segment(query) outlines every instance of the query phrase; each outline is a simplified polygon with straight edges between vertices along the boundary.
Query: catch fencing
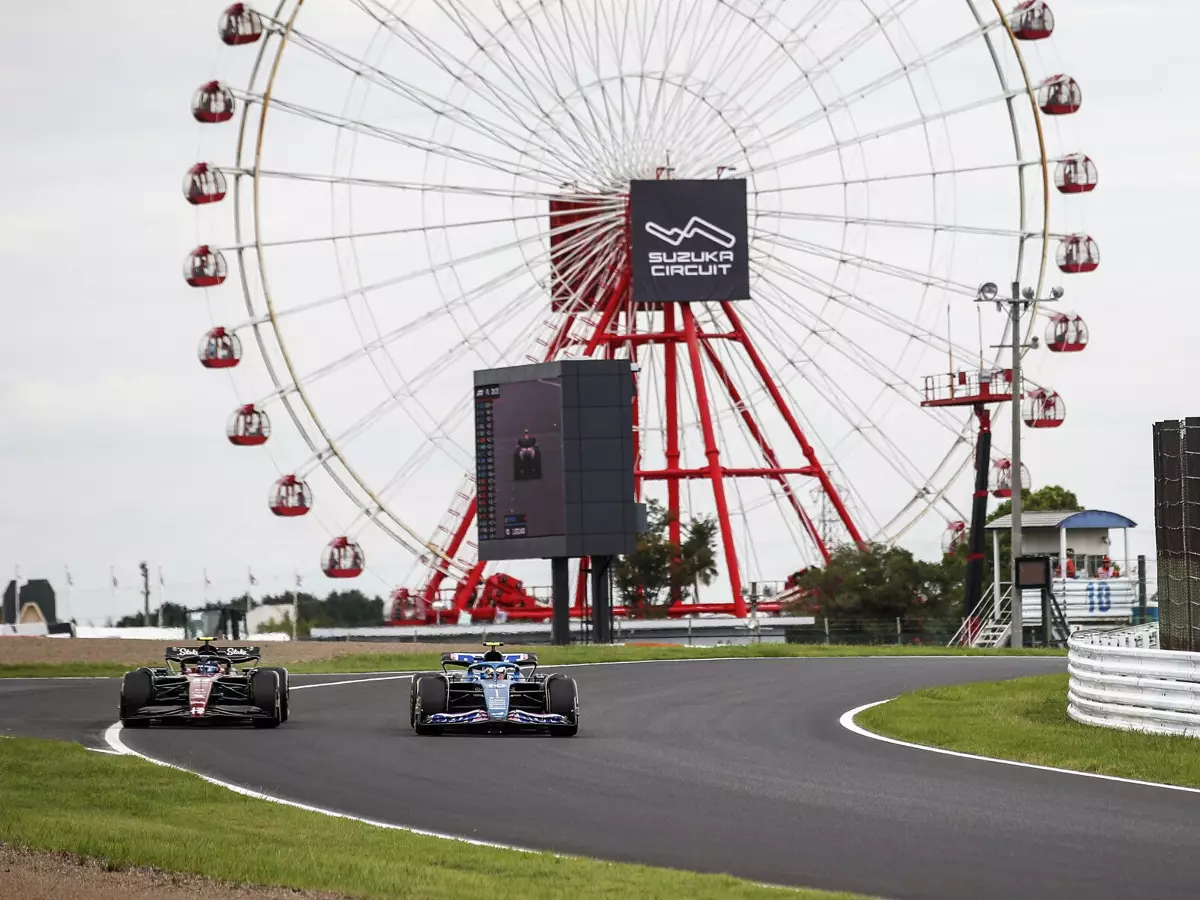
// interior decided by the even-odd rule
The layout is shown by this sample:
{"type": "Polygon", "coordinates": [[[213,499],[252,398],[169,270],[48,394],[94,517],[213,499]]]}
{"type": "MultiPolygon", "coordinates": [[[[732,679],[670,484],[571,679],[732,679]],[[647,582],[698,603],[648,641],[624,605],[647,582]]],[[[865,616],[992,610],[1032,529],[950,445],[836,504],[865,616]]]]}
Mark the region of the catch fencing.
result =
{"type": "Polygon", "coordinates": [[[1108,631],[1080,631],[1070,637],[1068,644],[1068,715],[1076,721],[1095,726],[1143,732],[1200,737],[1200,654],[1160,649],[1158,623],[1108,631]]]}
{"type": "Polygon", "coordinates": [[[1169,650],[1200,651],[1200,417],[1156,422],[1153,426],[1155,505],[1155,525],[1157,552],[1159,617],[1162,628],[1162,647],[1169,650]]]}

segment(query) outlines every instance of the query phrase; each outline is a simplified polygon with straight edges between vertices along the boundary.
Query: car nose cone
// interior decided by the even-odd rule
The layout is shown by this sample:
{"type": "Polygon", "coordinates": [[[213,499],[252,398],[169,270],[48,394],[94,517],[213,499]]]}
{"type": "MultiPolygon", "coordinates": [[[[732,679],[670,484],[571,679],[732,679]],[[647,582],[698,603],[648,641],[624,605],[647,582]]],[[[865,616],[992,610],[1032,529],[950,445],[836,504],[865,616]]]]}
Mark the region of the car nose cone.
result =
{"type": "Polygon", "coordinates": [[[510,683],[505,681],[483,683],[483,691],[486,711],[490,720],[502,721],[507,717],[509,706],[509,693],[510,683]]]}

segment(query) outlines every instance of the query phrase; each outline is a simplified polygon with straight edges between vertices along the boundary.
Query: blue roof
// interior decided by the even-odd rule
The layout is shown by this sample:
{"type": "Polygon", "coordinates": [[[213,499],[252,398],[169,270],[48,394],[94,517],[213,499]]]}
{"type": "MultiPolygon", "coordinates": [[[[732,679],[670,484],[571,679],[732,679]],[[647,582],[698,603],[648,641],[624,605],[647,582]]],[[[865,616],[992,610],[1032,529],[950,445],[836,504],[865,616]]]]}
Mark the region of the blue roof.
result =
{"type": "MultiPolygon", "coordinates": [[[[1136,523],[1127,517],[1113,512],[1101,510],[1085,510],[1081,511],[1028,511],[1022,515],[1022,528],[1051,528],[1068,530],[1087,529],[1136,528],[1136,523]]],[[[1005,515],[986,525],[986,530],[999,530],[1012,528],[1011,515],[1005,515]]]]}
{"type": "Polygon", "coordinates": [[[1066,529],[1099,528],[1132,528],[1137,527],[1135,522],[1127,517],[1113,512],[1101,510],[1085,510],[1073,514],[1059,523],[1059,527],[1066,529]]]}

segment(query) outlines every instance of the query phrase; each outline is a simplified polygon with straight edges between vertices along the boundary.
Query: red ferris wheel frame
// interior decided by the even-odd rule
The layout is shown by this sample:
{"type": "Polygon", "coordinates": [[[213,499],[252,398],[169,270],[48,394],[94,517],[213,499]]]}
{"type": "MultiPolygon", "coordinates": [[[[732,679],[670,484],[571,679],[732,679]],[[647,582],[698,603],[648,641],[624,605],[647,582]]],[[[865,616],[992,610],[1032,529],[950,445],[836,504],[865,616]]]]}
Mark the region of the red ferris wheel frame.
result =
{"type": "MultiPolygon", "coordinates": [[[[726,325],[721,331],[703,331],[691,303],[661,303],[662,328],[655,332],[638,332],[637,312],[653,309],[649,305],[633,303],[627,197],[625,197],[625,226],[619,264],[575,279],[577,285],[606,277],[610,281],[582,311],[567,311],[547,346],[546,361],[570,349],[581,350],[583,355],[613,357],[622,345],[636,364],[639,348],[657,344],[664,354],[665,466],[649,469],[643,465],[638,429],[634,431],[635,493],[640,498],[645,481],[666,482],[669,541],[679,546],[682,536],[680,484],[685,480],[705,481],[712,490],[731,600],[723,603],[684,603],[678,595],[671,598],[667,614],[724,613],[744,618],[749,613],[726,496],[725,479],[762,478],[778,484],[802,527],[826,562],[831,551],[790,483],[789,477],[815,478],[853,543],[864,546],[862,534],[800,425],[730,300],[700,305],[720,310],[726,325]],[[714,348],[719,341],[739,347],[803,457],[804,465],[785,466],[730,372],[714,348]],[[712,390],[726,392],[762,459],[762,466],[733,468],[722,465],[704,361],[714,375],[712,390]],[[680,365],[689,368],[704,442],[705,465],[693,468],[680,468],[680,365]],[[575,325],[588,312],[597,316],[585,322],[584,337],[574,335],[575,325]]],[[[470,610],[486,564],[476,561],[453,594],[455,613],[470,610]]],[[[444,549],[445,557],[457,558],[478,512],[474,497],[444,549]]],[[[426,610],[436,601],[448,570],[438,564],[420,592],[426,610]]],[[[634,418],[640,422],[640,405],[635,389],[634,418]]],[[[582,590],[574,607],[576,614],[582,614],[582,590]]],[[[574,215],[572,223],[586,224],[586,216],[574,215]]],[[[587,204],[571,203],[573,210],[587,204]]]]}

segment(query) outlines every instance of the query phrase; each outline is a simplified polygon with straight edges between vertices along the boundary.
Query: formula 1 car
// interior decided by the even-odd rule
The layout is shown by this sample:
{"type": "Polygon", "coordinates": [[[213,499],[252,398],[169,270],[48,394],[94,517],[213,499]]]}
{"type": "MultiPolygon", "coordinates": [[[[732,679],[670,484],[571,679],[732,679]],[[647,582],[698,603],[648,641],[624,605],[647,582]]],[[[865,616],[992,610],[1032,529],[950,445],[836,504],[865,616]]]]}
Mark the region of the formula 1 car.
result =
{"type": "Polygon", "coordinates": [[[481,654],[455,651],[442,654],[442,671],[414,674],[410,691],[409,715],[411,728],[419,735],[439,734],[446,730],[517,732],[548,730],[552,736],[575,736],[579,727],[579,709],[577,687],[574,679],[561,674],[537,674],[537,656],[529,653],[500,653],[501,642],[486,642],[487,651],[481,654]],[[449,672],[451,666],[464,667],[465,671],[449,672]]]}
{"type": "Polygon", "coordinates": [[[164,654],[166,666],[159,668],[143,667],[124,674],[120,696],[119,715],[122,726],[128,728],[147,728],[152,721],[250,720],[255,727],[276,727],[287,720],[289,712],[289,686],[287,669],[278,667],[257,667],[262,652],[259,647],[218,647],[213,645],[214,638],[202,637],[200,647],[167,647],[164,654]],[[250,664],[240,670],[236,666],[250,664]]]}

